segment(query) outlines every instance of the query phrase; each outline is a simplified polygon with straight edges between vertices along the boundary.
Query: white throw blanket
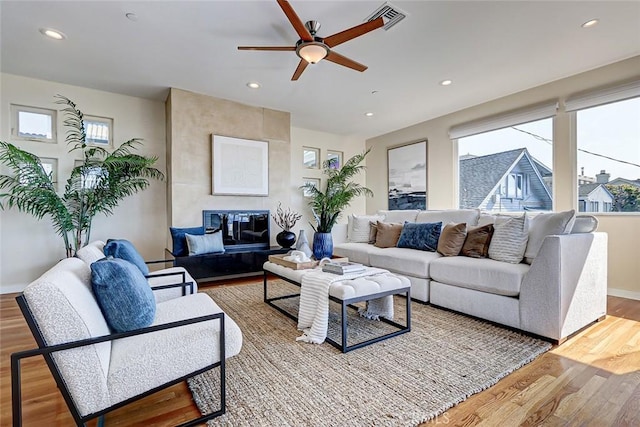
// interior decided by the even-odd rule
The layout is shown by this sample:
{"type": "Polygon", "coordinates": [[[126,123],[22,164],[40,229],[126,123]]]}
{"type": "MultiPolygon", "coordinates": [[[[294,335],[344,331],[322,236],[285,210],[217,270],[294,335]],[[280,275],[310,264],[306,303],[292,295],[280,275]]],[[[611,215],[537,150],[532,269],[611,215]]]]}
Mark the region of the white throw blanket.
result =
{"type": "MultiPolygon", "coordinates": [[[[329,309],[329,289],[332,282],[343,281],[386,273],[386,269],[368,268],[363,272],[344,275],[338,275],[317,271],[310,272],[302,276],[298,320],[298,330],[303,330],[303,335],[295,339],[299,341],[321,344],[325,341],[327,333],[329,309]]],[[[380,316],[389,318],[393,318],[393,296],[390,296],[367,302],[367,310],[362,315],[371,319],[376,319],[380,316]]]]}

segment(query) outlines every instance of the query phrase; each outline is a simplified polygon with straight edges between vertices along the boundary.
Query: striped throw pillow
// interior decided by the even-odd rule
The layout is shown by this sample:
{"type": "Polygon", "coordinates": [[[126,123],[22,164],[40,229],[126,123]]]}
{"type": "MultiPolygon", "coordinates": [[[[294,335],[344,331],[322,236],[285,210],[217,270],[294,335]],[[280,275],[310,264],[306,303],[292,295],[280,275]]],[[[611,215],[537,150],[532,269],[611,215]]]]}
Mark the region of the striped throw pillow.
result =
{"type": "Polygon", "coordinates": [[[519,217],[514,217],[498,216],[494,225],[494,231],[489,248],[489,258],[499,261],[516,264],[522,262],[527,244],[528,238],[528,227],[526,214],[519,217]]]}

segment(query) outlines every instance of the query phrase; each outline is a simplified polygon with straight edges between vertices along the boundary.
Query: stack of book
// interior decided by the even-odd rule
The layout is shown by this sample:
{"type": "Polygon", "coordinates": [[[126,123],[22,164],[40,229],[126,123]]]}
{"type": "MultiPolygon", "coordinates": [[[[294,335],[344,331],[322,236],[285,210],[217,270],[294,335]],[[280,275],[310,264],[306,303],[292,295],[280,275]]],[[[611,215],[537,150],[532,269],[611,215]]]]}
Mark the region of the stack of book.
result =
{"type": "Polygon", "coordinates": [[[322,270],[324,272],[340,275],[350,274],[362,272],[367,268],[362,264],[350,262],[328,262],[323,265],[322,270]]]}

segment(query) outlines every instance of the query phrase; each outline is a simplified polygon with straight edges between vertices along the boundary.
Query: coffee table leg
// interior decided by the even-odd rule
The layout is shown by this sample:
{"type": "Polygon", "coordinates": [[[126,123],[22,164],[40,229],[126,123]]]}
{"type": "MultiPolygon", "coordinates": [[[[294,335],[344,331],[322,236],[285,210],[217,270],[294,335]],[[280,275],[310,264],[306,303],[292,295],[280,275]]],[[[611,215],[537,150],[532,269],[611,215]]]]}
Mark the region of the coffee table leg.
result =
{"type": "Polygon", "coordinates": [[[342,321],[341,325],[342,329],[342,347],[341,349],[343,353],[346,353],[347,349],[347,304],[343,301],[341,305],[342,307],[342,321]]]}
{"type": "Polygon", "coordinates": [[[267,296],[267,273],[268,272],[264,271],[263,286],[263,302],[267,302],[268,301],[267,296]]]}

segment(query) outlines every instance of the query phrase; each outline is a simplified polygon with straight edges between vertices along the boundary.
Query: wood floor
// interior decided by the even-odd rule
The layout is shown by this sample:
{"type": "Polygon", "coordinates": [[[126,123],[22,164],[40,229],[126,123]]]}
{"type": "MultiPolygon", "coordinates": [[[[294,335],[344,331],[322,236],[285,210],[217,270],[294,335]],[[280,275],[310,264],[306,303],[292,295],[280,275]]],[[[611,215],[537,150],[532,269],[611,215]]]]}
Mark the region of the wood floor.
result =
{"type": "MultiPolygon", "coordinates": [[[[554,348],[530,364],[506,377],[493,387],[475,395],[425,425],[476,426],[560,425],[577,426],[640,426],[640,301],[609,297],[607,318],[573,337],[560,346],[554,348]]],[[[25,426],[71,426],[74,422],[42,358],[32,358],[22,364],[23,418],[25,426]]],[[[184,382],[109,414],[106,419],[105,426],[167,426],[181,423],[199,415],[189,391],[184,382]]],[[[0,295],[0,426],[9,426],[11,421],[10,378],[10,353],[32,348],[35,344],[12,295],[0,295]]],[[[234,284],[254,283],[257,279],[236,280],[234,284]]],[[[95,420],[87,425],[96,426],[95,420]]]]}

